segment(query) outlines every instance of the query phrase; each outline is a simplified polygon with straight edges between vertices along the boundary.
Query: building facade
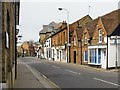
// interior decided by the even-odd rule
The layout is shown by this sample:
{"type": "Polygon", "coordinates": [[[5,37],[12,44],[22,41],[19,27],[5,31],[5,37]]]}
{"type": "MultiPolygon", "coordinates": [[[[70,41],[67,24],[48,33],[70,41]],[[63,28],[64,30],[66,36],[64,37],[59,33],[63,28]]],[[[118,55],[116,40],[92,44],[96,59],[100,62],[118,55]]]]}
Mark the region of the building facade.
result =
{"type": "Polygon", "coordinates": [[[101,68],[107,69],[109,68],[120,67],[120,60],[117,59],[119,59],[117,53],[119,53],[118,48],[120,47],[119,44],[119,40],[120,42],[119,37],[120,35],[119,28],[120,30],[119,26],[118,15],[119,10],[116,10],[112,12],[105,15],[101,17],[99,17],[99,21],[98,21],[97,25],[93,34],[93,39],[91,41],[91,45],[88,46],[88,64],[93,65],[97,65],[101,66],[101,68]],[[116,40],[115,38],[116,36],[116,40]]]}
{"type": "Polygon", "coordinates": [[[17,73],[17,56],[16,58],[17,54],[15,53],[17,53],[16,44],[17,40],[16,42],[16,25],[20,24],[19,23],[19,2],[4,2],[4,0],[3,0],[2,5],[2,86],[6,88],[13,88],[15,79],[16,79],[17,73]]]}
{"type": "Polygon", "coordinates": [[[53,60],[63,62],[67,62],[67,50],[66,46],[68,38],[67,40],[67,23],[66,22],[62,22],[62,24],[61,22],[58,28],[57,27],[57,32],[54,33],[51,37],[51,41],[52,55],[53,60]]]}
{"type": "Polygon", "coordinates": [[[88,23],[92,21],[92,18],[88,15],[85,16],[75,22],[71,24],[70,25],[70,40],[71,44],[70,51],[70,61],[71,63],[82,64],[82,44],[83,46],[82,42],[82,38],[81,40],[83,33],[83,28],[84,30],[83,26],[84,27],[86,23],[88,23]]]}

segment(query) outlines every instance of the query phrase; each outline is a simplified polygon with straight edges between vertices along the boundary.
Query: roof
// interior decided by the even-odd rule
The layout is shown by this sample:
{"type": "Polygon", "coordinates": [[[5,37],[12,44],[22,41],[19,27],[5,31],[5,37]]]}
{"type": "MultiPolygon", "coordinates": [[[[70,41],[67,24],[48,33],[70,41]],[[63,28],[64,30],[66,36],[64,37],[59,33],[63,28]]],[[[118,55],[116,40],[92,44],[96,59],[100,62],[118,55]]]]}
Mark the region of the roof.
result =
{"type": "Polygon", "coordinates": [[[54,28],[58,25],[56,23],[52,21],[52,22],[48,24],[50,25],[43,25],[43,29],[38,33],[40,34],[44,34],[48,32],[53,32],[51,31],[55,29],[54,28]]]}
{"type": "Polygon", "coordinates": [[[85,16],[71,24],[70,25],[70,33],[74,31],[76,28],[76,27],[80,27],[91,21],[93,19],[88,15],[85,16]]]}
{"type": "Polygon", "coordinates": [[[104,16],[99,17],[91,21],[86,23],[86,24],[81,27],[83,28],[76,28],[77,37],[80,39],[82,35],[84,28],[86,28],[87,29],[90,36],[92,37],[93,34],[95,30],[96,26],[98,23],[98,22],[100,18],[102,22],[107,33],[107,35],[115,34],[113,35],[117,34],[120,35],[120,30],[119,32],[120,25],[120,21],[118,21],[118,12],[120,12],[120,9],[119,9],[117,10],[116,10],[104,15],[104,16]]]}
{"type": "Polygon", "coordinates": [[[94,20],[90,22],[83,26],[88,30],[89,36],[90,34],[91,38],[95,30],[97,24],[99,20],[99,18],[95,19],[94,20]]]}
{"type": "Polygon", "coordinates": [[[82,28],[76,28],[76,34],[78,39],[81,39],[84,28],[80,27],[82,28]]]}
{"type": "Polygon", "coordinates": [[[49,25],[43,25],[43,28],[40,32],[40,34],[45,33],[47,32],[48,26],[49,25]]]}
{"type": "Polygon", "coordinates": [[[120,9],[118,9],[116,10],[111,12],[101,17],[101,20],[106,30],[107,34],[107,35],[111,35],[116,29],[119,25],[120,24],[120,20],[119,22],[118,17],[120,15],[118,15],[120,11],[120,9]]]}
{"type": "Polygon", "coordinates": [[[56,32],[53,34],[51,35],[53,36],[62,31],[66,29],[64,28],[67,28],[67,23],[65,22],[60,23],[58,24],[58,28],[56,28],[56,32]]]}

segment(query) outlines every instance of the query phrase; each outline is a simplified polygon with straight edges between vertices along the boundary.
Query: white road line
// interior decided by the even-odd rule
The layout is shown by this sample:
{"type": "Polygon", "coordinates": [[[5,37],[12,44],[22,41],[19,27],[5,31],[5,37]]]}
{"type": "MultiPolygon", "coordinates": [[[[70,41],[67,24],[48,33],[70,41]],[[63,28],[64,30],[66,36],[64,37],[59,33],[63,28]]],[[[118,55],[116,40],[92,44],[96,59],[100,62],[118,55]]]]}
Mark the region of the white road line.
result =
{"type": "Polygon", "coordinates": [[[44,75],[41,75],[45,78],[48,78],[44,75]]]}
{"type": "Polygon", "coordinates": [[[53,65],[52,65],[52,67],[60,69],[58,68],[61,68],[53,65]]]}
{"type": "Polygon", "coordinates": [[[120,86],[120,85],[118,85],[118,84],[107,81],[97,78],[93,78],[93,79],[106,83],[114,85],[114,86],[120,86]]]}
{"type": "Polygon", "coordinates": [[[64,70],[75,74],[81,74],[70,70],[65,69],[67,70],[64,70]]]}

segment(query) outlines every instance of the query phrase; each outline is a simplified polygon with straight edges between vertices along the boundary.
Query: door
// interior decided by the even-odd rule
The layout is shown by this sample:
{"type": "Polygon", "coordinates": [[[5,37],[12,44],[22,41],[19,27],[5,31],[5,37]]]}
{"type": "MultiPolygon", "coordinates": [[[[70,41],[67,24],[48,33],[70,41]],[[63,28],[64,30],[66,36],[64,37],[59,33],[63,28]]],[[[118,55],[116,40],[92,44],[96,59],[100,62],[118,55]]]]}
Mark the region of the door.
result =
{"type": "Polygon", "coordinates": [[[74,51],[74,63],[76,63],[76,51],[74,51]]]}
{"type": "Polygon", "coordinates": [[[102,52],[102,68],[106,69],[106,56],[107,58],[106,53],[106,49],[103,49],[102,52]]]}
{"type": "Polygon", "coordinates": [[[101,49],[98,49],[98,64],[102,63],[101,62],[101,49]]]}
{"type": "Polygon", "coordinates": [[[60,63],[61,61],[61,50],[60,52],[60,63]]]}
{"type": "Polygon", "coordinates": [[[53,50],[53,62],[54,60],[54,48],[53,50]]]}

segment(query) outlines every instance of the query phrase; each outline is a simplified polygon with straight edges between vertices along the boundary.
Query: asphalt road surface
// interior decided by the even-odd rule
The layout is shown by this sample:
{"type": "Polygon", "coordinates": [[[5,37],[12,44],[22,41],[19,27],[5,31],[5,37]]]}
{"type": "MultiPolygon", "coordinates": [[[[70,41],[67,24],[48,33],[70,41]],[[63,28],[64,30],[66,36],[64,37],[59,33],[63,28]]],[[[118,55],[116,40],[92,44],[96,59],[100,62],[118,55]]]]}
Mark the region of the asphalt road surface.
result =
{"type": "Polygon", "coordinates": [[[116,88],[120,87],[120,84],[118,82],[118,72],[112,72],[100,71],[96,69],[93,69],[82,67],[79,65],[71,64],[60,62],[51,61],[47,60],[41,60],[36,58],[30,57],[25,57],[21,59],[27,64],[33,68],[34,68],[47,78],[50,80],[56,85],[61,88],[116,88]]]}

